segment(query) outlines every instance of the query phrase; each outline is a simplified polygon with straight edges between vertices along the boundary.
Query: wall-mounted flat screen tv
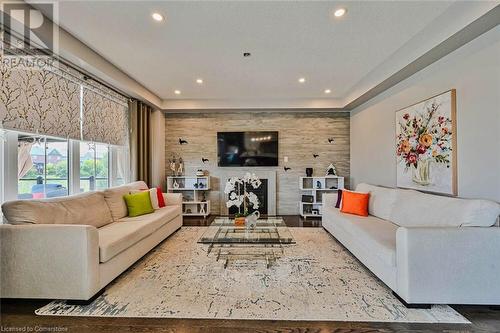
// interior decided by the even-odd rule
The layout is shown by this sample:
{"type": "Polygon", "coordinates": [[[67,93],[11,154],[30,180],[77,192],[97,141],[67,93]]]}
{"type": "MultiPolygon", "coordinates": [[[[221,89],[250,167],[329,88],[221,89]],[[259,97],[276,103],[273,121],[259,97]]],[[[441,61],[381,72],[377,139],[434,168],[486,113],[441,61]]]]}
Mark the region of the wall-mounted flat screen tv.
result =
{"type": "Polygon", "coordinates": [[[272,131],[257,131],[253,132],[217,132],[218,154],[218,166],[223,167],[243,167],[278,166],[278,132],[272,131]]]}

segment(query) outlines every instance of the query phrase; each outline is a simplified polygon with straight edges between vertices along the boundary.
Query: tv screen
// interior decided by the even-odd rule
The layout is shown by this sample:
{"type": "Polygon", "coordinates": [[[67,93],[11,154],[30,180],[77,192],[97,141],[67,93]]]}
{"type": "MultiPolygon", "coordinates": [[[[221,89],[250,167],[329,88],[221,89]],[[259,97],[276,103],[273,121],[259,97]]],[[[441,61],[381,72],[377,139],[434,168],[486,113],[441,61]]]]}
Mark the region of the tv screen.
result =
{"type": "Polygon", "coordinates": [[[254,132],[217,132],[218,152],[218,166],[223,167],[239,166],[243,167],[264,166],[278,166],[278,132],[270,131],[258,131],[254,132]]]}

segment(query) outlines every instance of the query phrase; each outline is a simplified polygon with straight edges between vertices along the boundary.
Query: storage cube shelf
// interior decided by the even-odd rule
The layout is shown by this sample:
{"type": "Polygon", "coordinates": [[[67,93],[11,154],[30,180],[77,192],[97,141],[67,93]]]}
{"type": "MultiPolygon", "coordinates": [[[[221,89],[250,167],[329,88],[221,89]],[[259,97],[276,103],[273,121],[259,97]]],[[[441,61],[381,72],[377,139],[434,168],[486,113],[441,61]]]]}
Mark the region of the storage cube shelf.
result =
{"type": "Polygon", "coordinates": [[[299,186],[301,191],[301,195],[308,195],[312,197],[312,202],[303,202],[301,196],[300,208],[300,215],[305,218],[310,217],[322,217],[322,206],[323,208],[322,197],[323,193],[327,193],[336,192],[340,189],[344,189],[344,177],[334,176],[327,176],[325,177],[300,177],[299,186]]]}
{"type": "Polygon", "coordinates": [[[184,216],[198,216],[207,217],[210,213],[210,200],[205,199],[209,196],[206,192],[210,191],[210,176],[204,176],[200,177],[194,176],[169,176],[167,179],[167,192],[176,193],[181,193],[183,197],[182,210],[184,216]]]}

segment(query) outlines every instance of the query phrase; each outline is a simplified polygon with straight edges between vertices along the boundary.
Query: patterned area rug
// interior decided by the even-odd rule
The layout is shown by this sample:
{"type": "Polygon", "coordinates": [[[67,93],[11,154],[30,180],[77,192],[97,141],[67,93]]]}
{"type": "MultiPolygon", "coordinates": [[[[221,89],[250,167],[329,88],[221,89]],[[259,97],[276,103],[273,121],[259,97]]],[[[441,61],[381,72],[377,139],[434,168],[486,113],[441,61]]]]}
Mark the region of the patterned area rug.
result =
{"type": "Polygon", "coordinates": [[[222,261],[217,261],[214,254],[207,255],[207,245],[197,244],[199,238],[206,229],[202,227],[183,227],[133,266],[107,287],[106,292],[88,306],[67,305],[64,301],[54,301],[36,311],[38,315],[134,317],[246,319],[396,322],[445,323],[470,323],[467,319],[446,305],[434,306],[430,309],[407,309],[393,296],[390,290],[322,228],[290,228],[297,244],[286,246],[284,254],[271,268],[267,269],[264,261],[251,261],[243,260],[231,262],[225,270],[222,261]]]}

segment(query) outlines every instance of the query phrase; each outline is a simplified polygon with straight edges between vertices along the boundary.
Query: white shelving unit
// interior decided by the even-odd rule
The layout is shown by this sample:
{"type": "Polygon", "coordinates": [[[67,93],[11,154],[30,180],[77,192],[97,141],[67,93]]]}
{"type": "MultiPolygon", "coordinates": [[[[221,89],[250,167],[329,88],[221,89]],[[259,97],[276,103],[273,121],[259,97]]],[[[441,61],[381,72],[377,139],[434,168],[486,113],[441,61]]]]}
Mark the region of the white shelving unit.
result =
{"type": "Polygon", "coordinates": [[[300,191],[301,189],[300,215],[305,218],[312,217],[321,217],[323,205],[322,200],[322,194],[327,193],[336,192],[340,189],[344,189],[344,177],[334,176],[328,176],[324,177],[300,177],[299,185],[300,191]],[[312,196],[314,202],[302,202],[302,195],[308,195],[312,196]],[[312,212],[317,211],[317,214],[312,212]]]}
{"type": "Polygon", "coordinates": [[[169,176],[167,179],[167,192],[177,193],[181,193],[183,197],[182,210],[182,216],[198,216],[207,217],[210,213],[210,200],[207,200],[208,194],[207,192],[210,191],[210,176],[204,176],[200,177],[196,176],[169,176]]]}

